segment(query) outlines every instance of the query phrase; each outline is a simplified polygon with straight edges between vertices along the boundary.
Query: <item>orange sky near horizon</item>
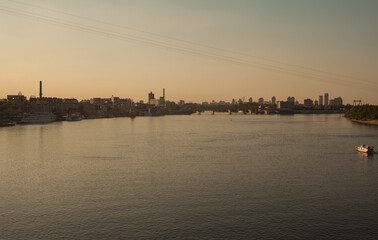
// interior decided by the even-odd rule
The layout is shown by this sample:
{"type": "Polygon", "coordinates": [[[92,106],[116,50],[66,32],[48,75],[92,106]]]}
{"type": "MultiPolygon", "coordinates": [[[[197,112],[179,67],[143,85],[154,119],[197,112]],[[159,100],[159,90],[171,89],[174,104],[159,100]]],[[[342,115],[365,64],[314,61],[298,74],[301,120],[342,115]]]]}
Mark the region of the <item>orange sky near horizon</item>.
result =
{"type": "Polygon", "coordinates": [[[326,92],[333,98],[341,96],[346,103],[352,103],[353,99],[361,99],[363,103],[378,104],[378,1],[301,1],[297,0],[283,1],[217,1],[213,0],[199,1],[175,1],[171,0],[157,1],[99,1],[72,1],[46,0],[24,1],[2,0],[0,4],[0,98],[20,92],[27,96],[38,95],[40,80],[44,83],[44,96],[51,96],[84,99],[115,96],[146,101],[148,92],[153,91],[156,97],[162,95],[162,88],[166,88],[167,99],[174,101],[182,100],[196,102],[219,100],[229,101],[233,98],[271,99],[274,95],[279,100],[284,100],[289,96],[295,96],[301,103],[306,97],[315,100],[326,92]]]}

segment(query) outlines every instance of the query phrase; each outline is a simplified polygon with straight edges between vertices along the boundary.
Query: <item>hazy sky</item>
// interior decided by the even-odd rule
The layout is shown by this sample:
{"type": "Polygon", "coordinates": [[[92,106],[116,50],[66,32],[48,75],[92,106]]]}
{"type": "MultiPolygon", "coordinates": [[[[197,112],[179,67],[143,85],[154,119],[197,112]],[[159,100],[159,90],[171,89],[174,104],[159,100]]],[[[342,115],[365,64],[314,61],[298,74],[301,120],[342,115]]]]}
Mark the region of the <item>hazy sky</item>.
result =
{"type": "Polygon", "coordinates": [[[260,97],[267,99],[275,96],[279,101],[293,95],[301,102],[306,98],[316,99],[327,91],[331,98],[342,96],[347,103],[359,98],[365,103],[378,104],[378,1],[326,0],[262,0],[258,1],[248,0],[101,0],[0,0],[0,98],[5,98],[7,94],[38,95],[38,81],[44,81],[44,96],[71,97],[82,99],[116,96],[146,101],[148,92],[153,91],[157,97],[162,94],[162,87],[166,88],[167,99],[177,101],[181,99],[194,102],[228,100],[234,98],[251,97],[256,100],[260,97]]]}

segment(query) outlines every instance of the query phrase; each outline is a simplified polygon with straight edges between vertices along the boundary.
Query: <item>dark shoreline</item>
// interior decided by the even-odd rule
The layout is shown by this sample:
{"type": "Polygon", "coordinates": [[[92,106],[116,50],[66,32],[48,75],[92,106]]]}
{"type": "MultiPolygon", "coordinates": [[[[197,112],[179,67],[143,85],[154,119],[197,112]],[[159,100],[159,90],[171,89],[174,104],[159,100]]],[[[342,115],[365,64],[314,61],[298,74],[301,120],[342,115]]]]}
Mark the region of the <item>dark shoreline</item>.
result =
{"type": "Polygon", "coordinates": [[[368,125],[378,126],[378,120],[368,120],[366,121],[354,119],[351,119],[347,118],[353,122],[361,124],[368,125]]]}

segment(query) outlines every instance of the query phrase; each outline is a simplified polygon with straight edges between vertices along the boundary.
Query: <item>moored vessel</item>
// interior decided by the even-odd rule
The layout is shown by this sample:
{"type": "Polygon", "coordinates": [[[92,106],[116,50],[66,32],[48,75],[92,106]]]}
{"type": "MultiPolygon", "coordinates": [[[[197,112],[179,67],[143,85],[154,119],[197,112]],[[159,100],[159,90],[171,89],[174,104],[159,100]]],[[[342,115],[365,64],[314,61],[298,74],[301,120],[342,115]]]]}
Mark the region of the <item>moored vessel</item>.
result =
{"type": "Polygon", "coordinates": [[[373,153],[374,151],[374,147],[372,146],[362,145],[360,146],[355,146],[356,150],[360,152],[367,153],[373,153]]]}
{"type": "Polygon", "coordinates": [[[15,124],[15,122],[11,120],[7,119],[0,119],[0,127],[7,127],[14,126],[15,124]]]}
{"type": "Polygon", "coordinates": [[[71,113],[73,114],[69,114],[66,119],[66,121],[80,121],[84,119],[84,116],[82,114],[78,113],[71,113]]]}
{"type": "Polygon", "coordinates": [[[32,113],[21,113],[15,116],[13,119],[17,124],[36,124],[47,123],[52,122],[56,120],[56,115],[50,112],[34,112],[32,113]]]}

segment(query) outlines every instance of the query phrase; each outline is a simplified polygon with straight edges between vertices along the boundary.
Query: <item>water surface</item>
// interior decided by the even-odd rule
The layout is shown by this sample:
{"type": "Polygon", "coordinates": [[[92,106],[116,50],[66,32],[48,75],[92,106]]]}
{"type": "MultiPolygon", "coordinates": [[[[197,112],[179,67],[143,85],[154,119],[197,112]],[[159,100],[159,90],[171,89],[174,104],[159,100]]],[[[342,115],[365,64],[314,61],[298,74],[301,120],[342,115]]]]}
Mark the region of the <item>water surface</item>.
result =
{"type": "Polygon", "coordinates": [[[378,128],[353,123],[338,115],[327,115],[261,116],[217,114],[213,116],[203,115],[101,119],[72,122],[59,122],[42,125],[26,125],[0,129],[0,239],[252,239],[307,239],[312,238],[335,239],[373,239],[378,236],[378,155],[369,156],[354,152],[354,145],[366,144],[378,146],[378,128]]]}

